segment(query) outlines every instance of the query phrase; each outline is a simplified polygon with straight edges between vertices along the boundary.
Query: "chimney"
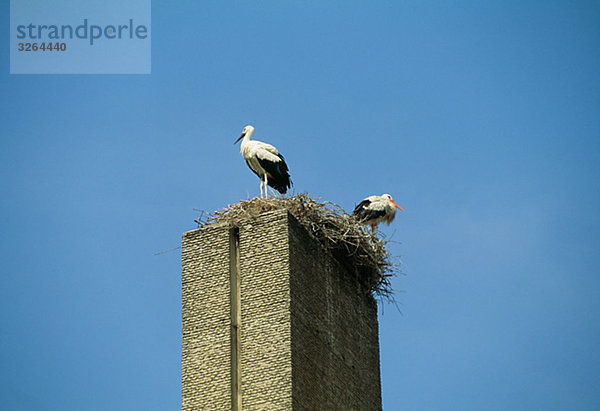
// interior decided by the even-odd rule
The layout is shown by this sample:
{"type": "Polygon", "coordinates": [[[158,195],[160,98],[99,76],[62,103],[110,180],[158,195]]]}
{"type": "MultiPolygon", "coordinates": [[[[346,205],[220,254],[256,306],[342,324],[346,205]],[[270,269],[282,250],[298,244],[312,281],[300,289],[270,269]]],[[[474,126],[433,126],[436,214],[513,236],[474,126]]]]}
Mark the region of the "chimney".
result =
{"type": "Polygon", "coordinates": [[[182,247],[182,406],[183,410],[200,409],[308,409],[381,410],[381,398],[377,311],[377,302],[347,267],[336,259],[286,210],[282,209],[247,218],[237,228],[222,222],[184,233],[182,247]]]}

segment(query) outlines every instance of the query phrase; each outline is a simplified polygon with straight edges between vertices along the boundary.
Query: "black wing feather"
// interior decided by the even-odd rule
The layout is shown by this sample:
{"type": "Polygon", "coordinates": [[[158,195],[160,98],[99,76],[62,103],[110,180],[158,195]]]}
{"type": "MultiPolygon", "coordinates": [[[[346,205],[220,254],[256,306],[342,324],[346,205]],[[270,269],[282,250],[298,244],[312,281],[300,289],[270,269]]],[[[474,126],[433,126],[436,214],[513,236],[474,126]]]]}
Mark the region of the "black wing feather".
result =
{"type": "Polygon", "coordinates": [[[381,217],[385,215],[385,209],[377,210],[370,209],[367,207],[371,204],[371,200],[365,199],[354,208],[353,214],[359,221],[364,222],[381,217]]]}
{"type": "Polygon", "coordinates": [[[278,154],[280,161],[275,162],[259,158],[257,159],[262,168],[267,172],[268,184],[270,186],[282,194],[286,194],[287,189],[291,187],[292,183],[289,173],[288,167],[282,155],[278,154]]]}

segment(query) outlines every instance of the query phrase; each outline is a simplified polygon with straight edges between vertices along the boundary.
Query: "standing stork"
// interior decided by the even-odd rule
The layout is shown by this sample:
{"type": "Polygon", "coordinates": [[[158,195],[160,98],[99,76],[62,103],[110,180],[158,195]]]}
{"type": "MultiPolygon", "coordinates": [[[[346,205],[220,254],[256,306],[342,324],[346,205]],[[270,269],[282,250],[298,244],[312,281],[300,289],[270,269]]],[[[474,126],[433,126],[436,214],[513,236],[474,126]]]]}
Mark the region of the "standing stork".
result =
{"type": "Polygon", "coordinates": [[[261,198],[263,198],[263,184],[264,186],[265,198],[268,197],[268,190],[267,186],[270,186],[282,194],[285,194],[292,184],[289,173],[288,167],[283,157],[274,146],[266,143],[250,139],[254,131],[254,127],[248,124],[243,130],[242,134],[234,143],[234,145],[243,138],[240,151],[248,166],[261,180],[260,186],[261,198]]]}
{"type": "Polygon", "coordinates": [[[370,225],[374,234],[379,223],[383,221],[389,225],[395,217],[396,212],[396,208],[404,211],[392,198],[392,196],[388,194],[383,194],[380,196],[369,196],[359,203],[354,209],[353,214],[360,222],[370,225]]]}

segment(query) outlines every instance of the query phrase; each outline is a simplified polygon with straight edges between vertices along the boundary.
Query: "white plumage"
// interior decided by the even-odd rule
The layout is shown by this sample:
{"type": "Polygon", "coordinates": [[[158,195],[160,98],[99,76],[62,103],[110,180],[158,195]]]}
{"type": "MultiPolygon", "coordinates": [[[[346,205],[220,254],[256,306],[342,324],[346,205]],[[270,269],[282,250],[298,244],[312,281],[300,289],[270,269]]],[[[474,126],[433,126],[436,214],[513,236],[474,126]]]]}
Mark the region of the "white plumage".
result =
{"type": "Polygon", "coordinates": [[[263,197],[263,184],[265,197],[268,197],[268,191],[267,186],[270,186],[282,194],[285,194],[292,184],[287,165],[283,157],[274,146],[260,141],[250,140],[255,128],[249,125],[243,128],[242,135],[233,143],[235,144],[243,138],[240,151],[248,166],[261,180],[260,186],[261,198],[263,197]]]}
{"type": "Polygon", "coordinates": [[[370,225],[374,233],[377,227],[380,222],[384,222],[389,225],[395,217],[397,208],[404,211],[392,198],[392,196],[388,194],[383,194],[380,196],[373,195],[366,198],[355,207],[353,214],[360,222],[370,225]]]}

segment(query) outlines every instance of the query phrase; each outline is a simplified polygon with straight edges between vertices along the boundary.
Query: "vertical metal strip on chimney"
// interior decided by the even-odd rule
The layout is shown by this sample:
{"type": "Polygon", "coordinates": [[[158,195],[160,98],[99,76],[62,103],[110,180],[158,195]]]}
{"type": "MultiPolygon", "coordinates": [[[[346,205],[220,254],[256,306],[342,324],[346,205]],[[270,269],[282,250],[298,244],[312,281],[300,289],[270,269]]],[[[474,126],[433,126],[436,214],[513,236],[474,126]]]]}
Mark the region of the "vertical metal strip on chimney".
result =
{"type": "Polygon", "coordinates": [[[241,411],[241,394],[240,355],[240,330],[241,318],[240,279],[239,266],[240,268],[239,237],[239,228],[235,227],[230,229],[229,236],[229,256],[230,278],[230,304],[231,326],[231,406],[233,411],[241,411]]]}

